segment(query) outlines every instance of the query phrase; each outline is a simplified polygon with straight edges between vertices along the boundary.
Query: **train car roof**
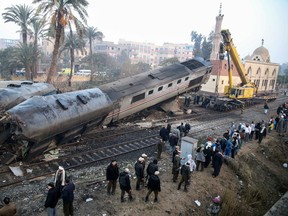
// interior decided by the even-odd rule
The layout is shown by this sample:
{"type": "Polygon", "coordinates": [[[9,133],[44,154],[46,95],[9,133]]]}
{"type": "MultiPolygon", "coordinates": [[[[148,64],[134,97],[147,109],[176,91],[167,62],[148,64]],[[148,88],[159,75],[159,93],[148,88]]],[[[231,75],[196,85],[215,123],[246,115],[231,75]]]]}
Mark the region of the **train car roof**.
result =
{"type": "Polygon", "coordinates": [[[108,94],[110,98],[114,101],[123,96],[143,91],[145,89],[152,89],[159,85],[168,83],[181,78],[189,75],[190,70],[199,69],[197,68],[201,68],[206,65],[200,61],[195,59],[192,59],[185,62],[179,63],[174,64],[169,66],[145,72],[129,77],[124,78],[110,83],[99,86],[99,88],[108,94]]]}

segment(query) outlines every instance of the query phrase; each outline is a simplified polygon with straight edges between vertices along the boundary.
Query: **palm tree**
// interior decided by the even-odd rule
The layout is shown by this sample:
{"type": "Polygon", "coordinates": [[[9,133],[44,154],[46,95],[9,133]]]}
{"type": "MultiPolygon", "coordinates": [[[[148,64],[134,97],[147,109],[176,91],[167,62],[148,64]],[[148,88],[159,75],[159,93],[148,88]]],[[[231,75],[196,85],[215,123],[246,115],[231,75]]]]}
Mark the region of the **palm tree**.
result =
{"type": "Polygon", "coordinates": [[[70,33],[67,35],[66,36],[64,45],[60,48],[60,50],[59,54],[61,55],[62,52],[67,50],[68,51],[70,52],[70,72],[68,82],[68,86],[71,86],[71,82],[74,65],[74,58],[75,60],[74,54],[75,50],[76,52],[80,51],[83,54],[85,47],[85,42],[83,39],[76,36],[75,38],[73,34],[71,27],[70,29],[70,33]]]}
{"type": "MultiPolygon", "coordinates": [[[[44,19],[41,19],[37,17],[35,17],[31,22],[31,29],[29,32],[30,37],[33,37],[34,39],[34,46],[38,48],[38,39],[46,37],[48,34],[48,30],[49,29],[45,28],[47,23],[46,22],[44,19]]],[[[34,63],[32,72],[34,77],[38,76],[37,75],[38,67],[38,59],[36,59],[36,61],[34,63]]]]}
{"type": "Polygon", "coordinates": [[[50,29],[53,33],[55,39],[52,59],[47,78],[47,82],[50,83],[56,71],[57,60],[60,46],[61,42],[63,42],[65,37],[64,30],[68,23],[74,23],[75,28],[78,35],[81,36],[83,33],[84,26],[83,28],[82,20],[86,25],[87,21],[86,18],[88,15],[86,9],[84,8],[88,6],[88,0],[56,0],[58,1],[52,0],[34,0],[33,3],[40,3],[38,8],[38,12],[44,15],[44,18],[50,19],[50,29]],[[76,11],[80,18],[79,20],[73,13],[73,11],[76,11]]]}
{"type": "MultiPolygon", "coordinates": [[[[20,31],[22,36],[22,40],[23,44],[27,44],[27,38],[29,25],[34,17],[34,9],[24,4],[25,5],[14,5],[10,7],[5,8],[6,12],[2,13],[3,18],[5,22],[5,23],[10,22],[16,23],[16,24],[20,26],[21,30],[20,31]]],[[[26,71],[29,70],[27,65],[25,65],[25,69],[26,71]]]]}
{"type": "Polygon", "coordinates": [[[34,10],[30,7],[24,4],[25,5],[17,5],[5,8],[6,12],[2,13],[3,18],[5,22],[5,23],[10,22],[16,23],[16,24],[20,26],[21,30],[20,31],[22,35],[22,40],[24,44],[27,44],[27,40],[28,30],[29,25],[34,17],[34,10]]]}
{"type": "Polygon", "coordinates": [[[90,80],[92,80],[93,72],[94,74],[93,65],[93,60],[92,56],[93,52],[92,45],[93,47],[93,41],[96,39],[102,41],[104,37],[103,33],[99,31],[97,31],[97,28],[93,27],[87,27],[86,29],[85,36],[88,38],[89,42],[89,49],[90,61],[90,65],[91,75],[90,80]]]}
{"type": "Polygon", "coordinates": [[[25,72],[26,79],[30,80],[31,78],[33,81],[33,77],[31,74],[31,69],[33,65],[33,64],[40,54],[40,52],[38,48],[32,43],[25,44],[23,43],[19,43],[18,47],[16,48],[13,54],[13,59],[10,60],[12,61],[16,61],[23,64],[24,65],[26,65],[26,74],[25,72]]]}

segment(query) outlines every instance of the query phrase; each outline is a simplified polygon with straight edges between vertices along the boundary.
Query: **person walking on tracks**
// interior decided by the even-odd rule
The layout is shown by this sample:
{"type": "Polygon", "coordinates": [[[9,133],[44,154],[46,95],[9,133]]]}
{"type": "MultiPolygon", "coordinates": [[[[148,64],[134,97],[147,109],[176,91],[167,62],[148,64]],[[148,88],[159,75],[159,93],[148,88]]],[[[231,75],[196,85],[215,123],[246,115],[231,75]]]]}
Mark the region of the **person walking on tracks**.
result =
{"type": "Polygon", "coordinates": [[[159,175],[159,171],[156,171],[149,177],[148,182],[148,192],[145,198],[145,202],[148,202],[150,194],[153,192],[154,192],[154,202],[158,202],[158,193],[161,192],[161,186],[160,179],[158,175],[159,175]]]}
{"type": "Polygon", "coordinates": [[[124,202],[124,198],[125,192],[127,192],[129,196],[129,200],[132,201],[132,196],[130,180],[129,174],[130,172],[128,168],[124,168],[126,169],[124,171],[120,173],[119,177],[119,181],[121,192],[121,202],[124,202]]]}
{"type": "Polygon", "coordinates": [[[110,195],[114,195],[115,193],[117,182],[117,180],[119,176],[119,169],[117,165],[117,161],[116,160],[112,160],[110,164],[108,166],[106,170],[106,180],[108,181],[107,190],[107,194],[110,195]],[[112,192],[111,190],[112,187],[112,192]]]}
{"type": "Polygon", "coordinates": [[[162,138],[161,138],[158,143],[157,146],[157,159],[160,160],[161,159],[161,155],[163,150],[163,147],[165,143],[162,138]]]}

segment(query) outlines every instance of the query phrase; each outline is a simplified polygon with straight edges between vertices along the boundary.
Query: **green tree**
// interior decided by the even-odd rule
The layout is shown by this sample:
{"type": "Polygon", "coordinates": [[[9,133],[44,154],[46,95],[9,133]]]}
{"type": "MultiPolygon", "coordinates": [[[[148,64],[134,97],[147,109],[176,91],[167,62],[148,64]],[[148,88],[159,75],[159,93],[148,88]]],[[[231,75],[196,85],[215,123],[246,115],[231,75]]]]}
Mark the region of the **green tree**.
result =
{"type": "MultiPolygon", "coordinates": [[[[7,12],[2,13],[3,18],[5,23],[11,22],[17,24],[19,27],[20,25],[20,31],[22,38],[22,40],[23,44],[27,44],[27,40],[29,28],[29,25],[34,18],[35,16],[34,11],[35,10],[30,7],[24,4],[25,5],[14,5],[10,7],[5,8],[5,11],[7,12]]],[[[28,65],[25,65],[26,72],[28,69],[29,71],[28,65]]]]}
{"type": "MultiPolygon", "coordinates": [[[[29,34],[34,40],[34,46],[38,48],[38,41],[40,38],[44,38],[48,36],[48,32],[47,25],[46,21],[37,17],[35,17],[31,22],[31,29],[29,30],[29,34]]],[[[33,64],[32,73],[34,78],[35,77],[37,76],[38,68],[39,70],[38,66],[39,58],[38,60],[37,58],[33,64]]]]}
{"type": "Polygon", "coordinates": [[[29,25],[34,17],[35,17],[34,13],[34,9],[24,4],[25,5],[14,5],[10,7],[5,8],[5,11],[7,12],[2,13],[3,18],[5,23],[10,22],[12,22],[20,26],[20,31],[22,36],[22,40],[24,44],[27,44],[27,40],[29,25]]]}
{"type": "Polygon", "coordinates": [[[32,43],[25,44],[23,43],[19,43],[18,47],[14,49],[13,56],[13,60],[27,66],[25,75],[27,80],[33,80],[33,75],[31,74],[31,70],[36,59],[39,57],[40,53],[39,49],[32,43]]]}
{"type": "Polygon", "coordinates": [[[209,35],[208,39],[207,40],[205,36],[201,46],[201,54],[202,52],[201,57],[202,57],[207,60],[211,58],[210,57],[212,50],[212,44],[213,36],[214,32],[212,31],[209,35]]]}
{"type": "Polygon", "coordinates": [[[167,66],[172,64],[179,63],[179,61],[177,57],[171,57],[173,58],[166,59],[161,62],[160,66],[167,66]]]}
{"type": "Polygon", "coordinates": [[[83,39],[73,35],[72,30],[73,29],[70,29],[70,33],[66,35],[65,43],[60,47],[60,51],[59,54],[61,55],[62,52],[67,51],[70,53],[70,72],[68,81],[68,85],[71,86],[71,81],[74,68],[75,56],[75,50],[76,52],[80,51],[83,54],[85,50],[85,42],[83,39]]]}
{"type": "Polygon", "coordinates": [[[201,51],[201,45],[203,37],[202,35],[197,33],[196,31],[192,31],[191,34],[191,41],[194,42],[193,54],[196,58],[196,56],[201,56],[202,52],[201,51]]]}
{"type": "Polygon", "coordinates": [[[90,68],[91,72],[90,80],[92,80],[92,77],[95,72],[94,69],[92,54],[93,54],[93,41],[96,39],[100,41],[102,41],[104,37],[103,33],[97,30],[97,28],[90,26],[92,27],[87,27],[85,33],[86,38],[88,39],[89,47],[90,64],[90,68]]]}
{"type": "Polygon", "coordinates": [[[0,68],[1,76],[6,79],[10,79],[10,78],[14,73],[17,68],[22,68],[23,66],[23,64],[22,64],[17,61],[13,59],[13,55],[15,48],[16,47],[9,47],[3,50],[0,50],[0,68]]]}
{"type": "Polygon", "coordinates": [[[86,9],[88,5],[88,0],[56,0],[58,1],[52,0],[34,0],[33,3],[39,3],[38,9],[38,13],[44,14],[44,18],[50,20],[50,29],[53,34],[55,39],[52,59],[47,78],[47,82],[51,83],[53,77],[56,71],[57,61],[60,45],[64,40],[65,35],[64,32],[65,27],[69,24],[74,24],[77,33],[81,38],[84,32],[84,28],[83,21],[85,25],[87,22],[86,18],[88,15],[86,9]],[[79,19],[75,16],[78,14],[79,19]],[[76,15],[72,12],[76,12],[76,15]]]}

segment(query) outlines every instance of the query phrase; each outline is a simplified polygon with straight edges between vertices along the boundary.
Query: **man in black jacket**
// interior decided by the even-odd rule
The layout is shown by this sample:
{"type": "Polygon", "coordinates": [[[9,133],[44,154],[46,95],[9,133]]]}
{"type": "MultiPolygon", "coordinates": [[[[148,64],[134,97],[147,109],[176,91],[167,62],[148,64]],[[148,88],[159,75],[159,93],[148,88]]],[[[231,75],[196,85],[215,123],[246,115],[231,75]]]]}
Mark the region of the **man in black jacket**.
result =
{"type": "Polygon", "coordinates": [[[124,196],[125,192],[127,192],[129,196],[129,200],[132,201],[132,198],[131,187],[129,174],[130,172],[128,168],[126,168],[125,171],[121,172],[119,176],[119,181],[121,192],[121,202],[124,202],[124,196]]]}
{"type": "Polygon", "coordinates": [[[65,185],[62,192],[63,206],[64,215],[67,216],[73,216],[73,207],[74,193],[75,187],[74,183],[67,178],[65,181],[65,185]]]}
{"type": "Polygon", "coordinates": [[[48,191],[48,192],[45,203],[45,208],[47,208],[47,210],[48,216],[56,216],[56,207],[58,200],[58,191],[55,187],[53,182],[51,182],[47,184],[49,190],[48,191]]]}
{"type": "Polygon", "coordinates": [[[151,175],[154,175],[155,171],[158,171],[158,167],[157,163],[158,163],[157,159],[155,159],[151,162],[150,162],[146,170],[147,174],[146,179],[146,183],[148,179],[151,175]]]}
{"type": "Polygon", "coordinates": [[[155,196],[154,201],[154,202],[158,202],[158,192],[161,192],[160,178],[158,177],[159,173],[159,171],[155,171],[155,173],[149,177],[148,182],[148,192],[145,198],[145,202],[147,202],[149,198],[149,196],[152,192],[153,191],[155,196]]]}
{"type": "Polygon", "coordinates": [[[112,160],[110,164],[108,166],[106,170],[106,180],[108,181],[107,190],[107,194],[110,195],[110,194],[113,195],[115,194],[116,187],[118,176],[119,178],[119,168],[118,168],[116,160],[112,160]],[[112,187],[112,191],[111,193],[111,189],[112,187]]]}
{"type": "Polygon", "coordinates": [[[144,165],[143,167],[144,158],[140,157],[136,163],[135,164],[135,172],[137,179],[136,186],[136,190],[140,190],[140,184],[142,184],[143,186],[144,182],[144,165]]]}

